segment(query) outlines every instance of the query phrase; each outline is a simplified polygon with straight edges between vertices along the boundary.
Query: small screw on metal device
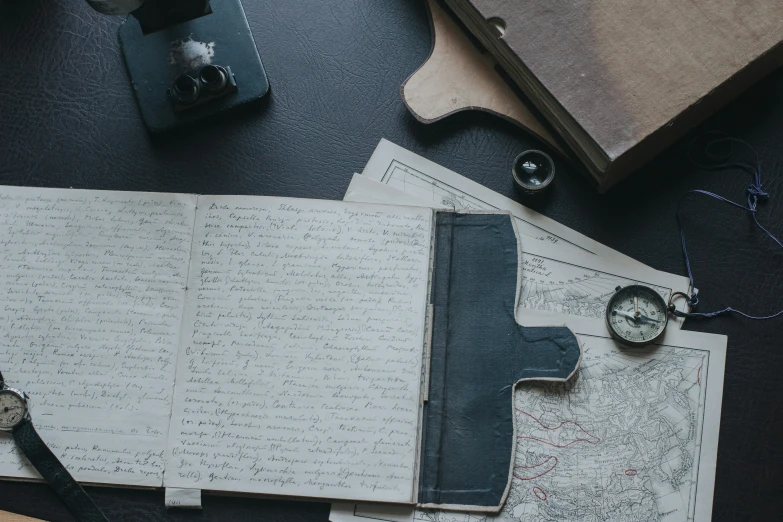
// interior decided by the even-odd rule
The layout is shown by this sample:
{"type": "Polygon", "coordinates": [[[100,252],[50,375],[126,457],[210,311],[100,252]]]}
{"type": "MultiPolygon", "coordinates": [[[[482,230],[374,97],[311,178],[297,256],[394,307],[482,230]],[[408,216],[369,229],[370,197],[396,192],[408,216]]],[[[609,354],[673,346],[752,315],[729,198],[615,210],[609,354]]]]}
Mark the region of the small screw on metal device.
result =
{"type": "Polygon", "coordinates": [[[201,69],[199,76],[205,90],[211,94],[216,94],[221,92],[228,86],[228,73],[223,67],[214,65],[207,65],[201,69]]]}
{"type": "Polygon", "coordinates": [[[512,168],[512,176],[517,186],[524,192],[528,194],[535,194],[544,191],[551,183],[554,178],[555,172],[555,168],[554,163],[550,156],[541,151],[535,150],[528,150],[518,155],[514,161],[512,168]]]}
{"type": "Polygon", "coordinates": [[[175,102],[181,105],[190,105],[194,103],[198,100],[200,93],[200,88],[199,83],[196,79],[184,73],[176,78],[170,91],[170,95],[175,102]]]}

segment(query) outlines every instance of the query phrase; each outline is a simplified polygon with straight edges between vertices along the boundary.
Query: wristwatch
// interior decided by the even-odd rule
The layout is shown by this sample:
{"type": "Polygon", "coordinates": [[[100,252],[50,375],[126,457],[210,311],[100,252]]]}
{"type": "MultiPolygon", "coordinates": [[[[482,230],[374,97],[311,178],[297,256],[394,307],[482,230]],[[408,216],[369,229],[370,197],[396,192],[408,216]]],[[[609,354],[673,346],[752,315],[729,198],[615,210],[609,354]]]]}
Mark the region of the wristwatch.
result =
{"type": "Polygon", "coordinates": [[[31,420],[29,409],[29,398],[26,393],[6,386],[0,372],[0,430],[11,432],[18,446],[30,462],[68,507],[77,519],[82,522],[109,522],[97,506],[46,445],[36,431],[31,420]]]}

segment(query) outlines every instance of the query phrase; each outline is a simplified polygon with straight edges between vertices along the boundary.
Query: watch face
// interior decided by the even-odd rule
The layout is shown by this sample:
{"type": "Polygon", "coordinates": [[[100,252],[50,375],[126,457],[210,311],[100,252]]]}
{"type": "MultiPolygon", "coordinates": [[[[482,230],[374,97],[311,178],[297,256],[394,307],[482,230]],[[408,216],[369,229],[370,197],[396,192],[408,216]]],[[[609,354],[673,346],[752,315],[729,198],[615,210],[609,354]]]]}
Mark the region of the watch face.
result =
{"type": "Polygon", "coordinates": [[[11,429],[21,422],[25,418],[27,410],[27,402],[17,391],[7,389],[0,391],[0,429],[11,429]]]}

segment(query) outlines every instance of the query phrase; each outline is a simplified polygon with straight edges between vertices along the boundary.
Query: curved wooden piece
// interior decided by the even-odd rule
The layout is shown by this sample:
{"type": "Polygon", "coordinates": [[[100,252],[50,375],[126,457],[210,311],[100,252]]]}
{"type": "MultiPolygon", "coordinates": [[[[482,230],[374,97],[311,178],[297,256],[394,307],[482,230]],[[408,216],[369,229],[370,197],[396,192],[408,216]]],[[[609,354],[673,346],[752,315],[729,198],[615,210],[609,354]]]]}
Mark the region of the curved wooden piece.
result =
{"type": "Polygon", "coordinates": [[[505,118],[550,145],[563,154],[563,149],[552,135],[507,84],[495,69],[496,62],[489,54],[480,52],[436,0],[427,0],[432,25],[433,45],[430,55],[423,65],[404,82],[401,88],[402,99],[412,114],[422,123],[432,123],[462,110],[481,110],[505,118]]]}

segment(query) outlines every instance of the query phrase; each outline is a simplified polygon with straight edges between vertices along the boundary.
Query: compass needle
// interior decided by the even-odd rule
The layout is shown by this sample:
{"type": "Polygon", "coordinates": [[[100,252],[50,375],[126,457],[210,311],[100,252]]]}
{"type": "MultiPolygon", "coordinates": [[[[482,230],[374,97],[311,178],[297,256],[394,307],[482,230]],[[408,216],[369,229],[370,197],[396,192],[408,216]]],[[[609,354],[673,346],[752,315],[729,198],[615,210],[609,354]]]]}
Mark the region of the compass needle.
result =
{"type": "Polygon", "coordinates": [[[606,313],[607,325],[613,337],[622,343],[629,346],[642,346],[653,342],[663,334],[668,320],[666,302],[654,289],[641,285],[631,285],[623,288],[618,287],[607,305],[606,313]]]}

